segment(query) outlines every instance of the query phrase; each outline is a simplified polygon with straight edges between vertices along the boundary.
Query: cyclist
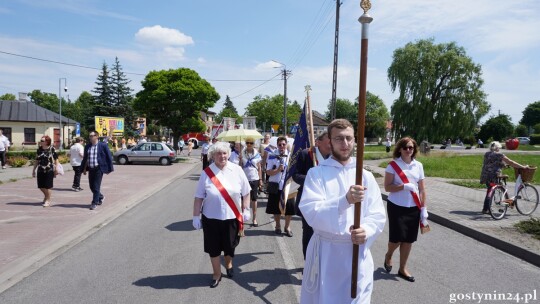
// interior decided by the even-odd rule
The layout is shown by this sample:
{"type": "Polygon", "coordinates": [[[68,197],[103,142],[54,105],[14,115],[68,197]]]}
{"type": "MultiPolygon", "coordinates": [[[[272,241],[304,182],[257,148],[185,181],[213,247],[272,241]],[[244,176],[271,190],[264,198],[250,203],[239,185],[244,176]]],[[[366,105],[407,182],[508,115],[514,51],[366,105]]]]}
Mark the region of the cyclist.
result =
{"type": "Polygon", "coordinates": [[[484,156],[484,159],[481,173],[480,182],[485,184],[487,188],[486,195],[482,211],[483,214],[489,214],[490,200],[488,196],[491,185],[491,183],[497,183],[498,176],[501,175],[503,169],[506,164],[512,167],[517,168],[523,169],[529,166],[524,166],[510,159],[503,154],[499,151],[502,146],[498,141],[493,141],[489,147],[490,151],[486,152],[484,156]]]}

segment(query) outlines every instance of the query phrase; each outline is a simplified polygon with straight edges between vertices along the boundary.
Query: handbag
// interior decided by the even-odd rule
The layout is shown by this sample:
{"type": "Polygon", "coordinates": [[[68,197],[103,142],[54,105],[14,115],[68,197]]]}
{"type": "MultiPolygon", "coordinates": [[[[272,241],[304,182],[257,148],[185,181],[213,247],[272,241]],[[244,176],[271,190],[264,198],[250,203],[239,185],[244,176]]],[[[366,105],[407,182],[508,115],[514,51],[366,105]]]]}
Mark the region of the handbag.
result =
{"type": "Polygon", "coordinates": [[[64,171],[63,167],[59,162],[56,166],[56,171],[58,175],[64,175],[64,171]]]}
{"type": "Polygon", "coordinates": [[[267,187],[267,189],[266,189],[269,194],[277,194],[279,191],[279,183],[275,182],[268,182],[267,187]]]}

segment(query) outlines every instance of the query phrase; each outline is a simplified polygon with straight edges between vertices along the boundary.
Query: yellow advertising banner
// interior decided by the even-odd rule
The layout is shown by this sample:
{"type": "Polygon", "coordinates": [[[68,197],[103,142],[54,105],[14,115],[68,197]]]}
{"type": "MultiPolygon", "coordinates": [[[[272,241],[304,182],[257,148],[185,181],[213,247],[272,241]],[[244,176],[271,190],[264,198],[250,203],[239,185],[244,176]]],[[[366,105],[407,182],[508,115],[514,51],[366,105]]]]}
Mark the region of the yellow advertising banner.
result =
{"type": "Polygon", "coordinates": [[[124,118],[115,117],[111,117],[95,116],[95,124],[96,130],[100,136],[123,136],[124,130],[124,118]]]}

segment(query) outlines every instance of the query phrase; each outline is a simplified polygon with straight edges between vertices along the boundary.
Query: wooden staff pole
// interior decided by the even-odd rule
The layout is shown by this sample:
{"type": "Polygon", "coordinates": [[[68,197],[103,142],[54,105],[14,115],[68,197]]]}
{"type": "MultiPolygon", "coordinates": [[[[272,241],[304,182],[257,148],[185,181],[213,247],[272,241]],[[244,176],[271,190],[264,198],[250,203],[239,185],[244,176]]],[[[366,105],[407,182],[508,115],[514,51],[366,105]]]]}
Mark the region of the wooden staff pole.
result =
{"type": "MultiPolygon", "coordinates": [[[[360,5],[364,12],[359,21],[362,25],[361,53],[360,68],[359,93],[358,119],[357,134],[357,141],[356,146],[357,150],[356,161],[356,185],[362,185],[363,160],[364,150],[365,123],[366,105],[366,96],[367,92],[366,87],[367,78],[368,36],[369,24],[374,19],[367,14],[367,11],[371,8],[371,4],[369,0],[362,0],[360,5]]],[[[353,244],[352,272],[351,283],[351,298],[356,298],[357,294],[358,263],[359,253],[359,245],[353,244]]],[[[354,227],[355,229],[360,227],[361,208],[361,202],[357,202],[354,207],[354,227]]]]}

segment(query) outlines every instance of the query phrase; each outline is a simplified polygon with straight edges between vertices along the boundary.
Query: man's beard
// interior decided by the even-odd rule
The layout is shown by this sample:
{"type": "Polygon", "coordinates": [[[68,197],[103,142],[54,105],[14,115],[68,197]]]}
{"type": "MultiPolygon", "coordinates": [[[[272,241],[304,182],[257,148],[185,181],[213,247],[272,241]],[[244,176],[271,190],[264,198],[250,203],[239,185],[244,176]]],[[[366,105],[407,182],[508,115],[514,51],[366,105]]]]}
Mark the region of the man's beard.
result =
{"type": "Polygon", "coordinates": [[[354,147],[352,148],[350,152],[347,156],[343,156],[339,154],[339,151],[336,151],[332,143],[330,143],[331,147],[331,153],[334,158],[339,161],[348,161],[352,155],[353,153],[354,147]]]}

